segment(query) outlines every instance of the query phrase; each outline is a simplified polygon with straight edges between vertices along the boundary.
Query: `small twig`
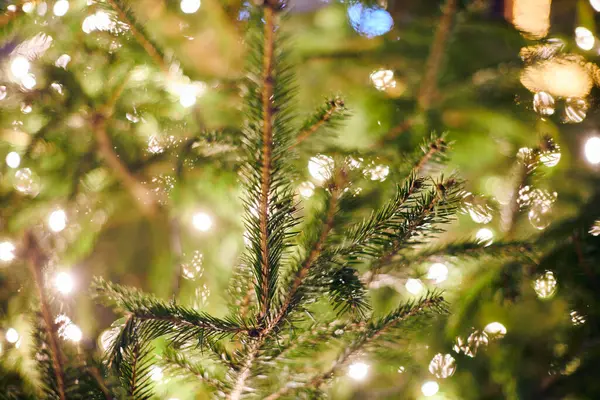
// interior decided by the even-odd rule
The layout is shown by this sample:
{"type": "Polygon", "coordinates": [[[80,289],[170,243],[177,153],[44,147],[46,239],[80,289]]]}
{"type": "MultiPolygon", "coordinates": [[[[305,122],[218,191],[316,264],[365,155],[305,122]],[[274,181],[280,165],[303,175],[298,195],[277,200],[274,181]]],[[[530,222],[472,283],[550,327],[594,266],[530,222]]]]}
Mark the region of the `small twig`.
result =
{"type": "Polygon", "coordinates": [[[445,142],[444,138],[440,137],[430,144],[428,150],[419,160],[415,165],[413,169],[417,175],[421,172],[422,168],[438,153],[444,150],[446,146],[446,142],[445,142]]]}
{"type": "Polygon", "coordinates": [[[422,78],[421,85],[417,100],[421,110],[426,111],[430,108],[437,90],[438,77],[446,47],[449,38],[453,20],[457,9],[457,0],[447,0],[435,34],[432,46],[425,67],[425,72],[422,78]]]}
{"type": "Polygon", "coordinates": [[[39,296],[41,312],[50,349],[54,373],[56,377],[58,395],[60,400],[66,400],[64,365],[63,355],[60,348],[56,328],[47,295],[45,282],[42,270],[47,262],[47,257],[42,250],[38,241],[32,232],[26,232],[24,239],[24,256],[27,258],[30,271],[39,296]]]}
{"type": "Polygon", "coordinates": [[[318,130],[333,117],[334,113],[341,107],[343,107],[343,101],[335,99],[328,102],[326,111],[323,114],[316,122],[300,131],[297,136],[295,142],[289,147],[293,148],[298,145],[307,139],[318,130]]]}

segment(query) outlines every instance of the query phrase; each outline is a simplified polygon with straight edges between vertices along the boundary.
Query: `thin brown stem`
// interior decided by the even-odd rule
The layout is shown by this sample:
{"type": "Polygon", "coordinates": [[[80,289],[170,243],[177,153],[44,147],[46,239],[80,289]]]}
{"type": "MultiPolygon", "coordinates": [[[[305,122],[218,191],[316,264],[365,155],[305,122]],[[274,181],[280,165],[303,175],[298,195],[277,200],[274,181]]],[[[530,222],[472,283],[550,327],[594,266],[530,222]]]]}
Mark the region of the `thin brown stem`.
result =
{"type": "Polygon", "coordinates": [[[438,77],[444,57],[446,47],[450,34],[453,20],[457,10],[457,0],[447,0],[444,6],[443,12],[438,25],[431,48],[430,53],[425,66],[425,72],[422,78],[420,90],[418,96],[418,104],[420,109],[424,111],[429,110],[433,101],[437,91],[438,77]]]}
{"type": "Polygon", "coordinates": [[[139,343],[136,341],[133,351],[134,353],[134,358],[131,363],[131,378],[130,395],[135,395],[135,391],[137,383],[137,365],[140,357],[139,356],[140,351],[139,347],[139,343]]]}
{"type": "Polygon", "coordinates": [[[53,369],[56,378],[58,395],[60,400],[66,400],[65,387],[64,360],[59,344],[56,326],[50,307],[46,291],[46,287],[42,269],[47,264],[47,257],[42,250],[38,241],[32,232],[27,232],[24,239],[24,246],[25,256],[37,290],[40,303],[41,313],[44,323],[44,328],[46,332],[52,361],[53,369]]]}
{"type": "Polygon", "coordinates": [[[161,70],[165,73],[169,73],[169,66],[156,48],[146,36],[136,28],[135,22],[131,20],[123,8],[114,0],[107,0],[107,2],[116,12],[120,20],[126,23],[134,37],[146,52],[154,61],[161,70]]]}
{"type": "Polygon", "coordinates": [[[328,107],[321,117],[313,124],[305,128],[301,131],[297,135],[295,143],[292,144],[291,147],[292,148],[300,144],[307,139],[312,135],[331,119],[334,114],[339,107],[337,100],[333,100],[328,102],[328,107]]]}
{"type": "Polygon", "coordinates": [[[415,165],[414,168],[415,173],[418,174],[422,171],[423,167],[437,154],[442,151],[443,151],[446,146],[446,142],[443,138],[439,138],[432,142],[429,146],[428,150],[419,160],[415,165]]]}
{"type": "Polygon", "coordinates": [[[274,91],[274,83],[273,68],[275,16],[273,8],[266,2],[264,8],[264,41],[262,91],[261,95],[263,114],[263,127],[262,137],[263,141],[260,202],[258,209],[260,233],[261,263],[261,276],[259,321],[264,319],[268,314],[270,307],[269,293],[271,284],[270,280],[269,239],[268,223],[270,199],[273,141],[273,124],[274,108],[272,102],[274,91]]]}

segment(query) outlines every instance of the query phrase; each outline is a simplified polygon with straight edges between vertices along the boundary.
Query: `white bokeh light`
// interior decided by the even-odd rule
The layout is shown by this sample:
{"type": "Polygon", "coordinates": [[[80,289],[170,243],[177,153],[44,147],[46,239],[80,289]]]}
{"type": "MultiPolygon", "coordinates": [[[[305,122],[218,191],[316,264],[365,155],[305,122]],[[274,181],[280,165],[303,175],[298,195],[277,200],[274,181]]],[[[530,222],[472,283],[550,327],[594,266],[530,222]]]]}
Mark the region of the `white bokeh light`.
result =
{"type": "Polygon", "coordinates": [[[198,212],[193,215],[192,219],[192,223],[194,228],[202,232],[206,232],[210,230],[213,226],[213,222],[211,216],[206,213],[202,212],[198,212]]]}
{"type": "Polygon", "coordinates": [[[37,82],[34,75],[32,74],[27,74],[21,78],[21,84],[24,88],[29,90],[34,88],[37,83],[37,82]]]}
{"type": "Polygon", "coordinates": [[[64,272],[59,272],[56,276],[54,280],[54,284],[57,290],[61,293],[66,295],[72,292],[74,285],[74,281],[70,273],[64,272]]]}
{"type": "Polygon", "coordinates": [[[485,326],[484,331],[490,338],[500,338],[506,335],[507,331],[506,327],[504,325],[499,322],[492,322],[485,326]]]}
{"type": "Polygon", "coordinates": [[[590,164],[600,164],[600,137],[595,136],[588,138],[584,146],[585,157],[590,164]]]}
{"type": "Polygon", "coordinates": [[[354,362],[349,366],[347,374],[350,378],[357,381],[361,381],[365,379],[368,375],[369,365],[363,362],[354,362]]]}
{"type": "Polygon", "coordinates": [[[410,278],[406,281],[405,286],[408,292],[414,295],[418,295],[422,292],[424,288],[422,282],[418,279],[410,278]]]}
{"type": "Polygon", "coordinates": [[[15,246],[12,242],[8,241],[2,241],[4,242],[0,242],[0,262],[4,262],[6,263],[11,261],[14,260],[15,256],[15,246]]]}
{"type": "Polygon", "coordinates": [[[76,343],[80,341],[81,341],[83,335],[81,329],[76,325],[72,323],[71,323],[64,327],[64,329],[63,334],[65,338],[66,339],[72,341],[76,343]]]}
{"type": "Polygon", "coordinates": [[[6,332],[5,334],[5,338],[7,342],[15,344],[13,343],[15,343],[19,340],[20,336],[18,332],[13,328],[9,328],[6,332]]]}
{"type": "Polygon", "coordinates": [[[30,68],[30,64],[27,58],[19,55],[12,59],[10,67],[12,75],[16,78],[20,78],[21,79],[25,77],[29,72],[30,68]]]}
{"type": "Polygon", "coordinates": [[[600,12],[600,0],[590,0],[590,4],[594,9],[595,11],[600,12]]]}
{"type": "Polygon", "coordinates": [[[157,382],[162,380],[163,378],[163,371],[161,367],[157,366],[153,366],[150,371],[150,376],[153,381],[157,382]]]}
{"type": "Polygon", "coordinates": [[[11,152],[9,153],[8,153],[5,159],[7,165],[11,168],[18,168],[20,164],[21,160],[21,158],[19,154],[15,152],[11,152]]]}
{"type": "Polygon", "coordinates": [[[427,275],[427,279],[433,280],[437,284],[438,284],[446,280],[448,276],[448,269],[446,265],[442,263],[435,263],[430,266],[427,275]]]}
{"type": "Polygon", "coordinates": [[[201,2],[200,0],[181,0],[180,5],[181,10],[183,13],[190,14],[195,13],[200,8],[201,2]]]}
{"type": "Polygon", "coordinates": [[[421,391],[425,397],[429,397],[433,396],[438,393],[439,389],[439,385],[437,382],[433,381],[426,381],[421,387],[421,391]]]}
{"type": "Polygon", "coordinates": [[[67,217],[64,210],[55,210],[49,215],[48,220],[48,225],[50,229],[54,232],[59,232],[65,229],[67,221],[67,217]]]}
{"type": "Polygon", "coordinates": [[[323,182],[331,178],[334,165],[334,161],[331,157],[324,155],[318,155],[311,158],[308,162],[308,169],[310,174],[315,180],[319,182],[323,182]]]}
{"type": "Polygon", "coordinates": [[[53,11],[54,15],[59,16],[64,16],[67,12],[69,9],[69,4],[68,0],[59,0],[54,4],[53,11]]]}
{"type": "Polygon", "coordinates": [[[584,50],[591,50],[594,46],[595,42],[595,38],[592,32],[588,29],[584,27],[577,27],[575,30],[575,39],[577,46],[584,50]]]}
{"type": "Polygon", "coordinates": [[[490,229],[486,228],[482,228],[476,233],[475,237],[478,243],[485,245],[483,246],[488,246],[492,244],[494,235],[492,231],[490,229]]]}

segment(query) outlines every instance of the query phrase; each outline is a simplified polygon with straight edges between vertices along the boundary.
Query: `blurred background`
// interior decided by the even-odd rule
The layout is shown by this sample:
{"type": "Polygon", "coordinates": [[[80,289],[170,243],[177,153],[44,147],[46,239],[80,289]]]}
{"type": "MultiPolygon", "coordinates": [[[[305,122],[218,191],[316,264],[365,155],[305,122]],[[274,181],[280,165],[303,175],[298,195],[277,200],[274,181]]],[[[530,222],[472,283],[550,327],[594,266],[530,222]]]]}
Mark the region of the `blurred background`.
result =
{"type": "MultiPolygon", "coordinates": [[[[439,243],[468,238],[492,247],[497,243],[543,240],[532,262],[507,262],[505,256],[515,257],[518,247],[470,259],[434,256],[410,268],[383,275],[372,284],[376,313],[430,289],[442,288],[451,304],[451,314],[430,330],[421,332],[409,359],[374,363],[367,359],[346,377],[340,377],[331,397],[342,399],[409,398],[467,399],[594,398],[600,397],[600,383],[593,380],[599,355],[598,263],[580,263],[570,248],[554,252],[576,242],[560,221],[589,220],[596,211],[600,157],[597,105],[600,45],[596,33],[600,0],[421,0],[357,1],[289,0],[285,24],[297,86],[297,114],[301,119],[331,96],[341,96],[351,116],[334,132],[319,131],[298,149],[298,199],[309,206],[314,188],[323,181],[323,167],[334,154],[355,157],[363,171],[363,179],[355,183],[357,216],[369,215],[407,174],[406,159],[431,131],[447,132],[453,147],[445,173],[456,171],[468,182],[464,213],[439,237],[439,243]],[[526,185],[520,161],[533,151],[541,152],[540,165],[526,185]]],[[[36,230],[53,250],[51,276],[65,312],[76,325],[73,338],[83,349],[102,351],[102,334],[118,317],[93,303],[86,289],[92,276],[97,275],[224,316],[229,280],[245,244],[235,148],[241,136],[246,23],[251,3],[233,0],[137,0],[129,6],[144,30],[135,30],[103,2],[81,0],[1,1],[0,6],[0,191],[0,326],[3,332],[1,362],[28,373],[28,317],[32,290],[26,269],[15,258],[15,249],[23,230],[36,230]],[[111,146],[160,206],[158,213],[146,213],[144,194],[135,199],[101,161],[93,134],[94,114],[103,107],[112,107],[111,146]]],[[[155,379],[162,399],[207,399],[192,383],[180,384],[158,371],[155,379]]],[[[600,225],[581,232],[591,240],[600,233],[600,225]]],[[[597,256],[598,242],[591,241],[588,253],[597,256]]]]}

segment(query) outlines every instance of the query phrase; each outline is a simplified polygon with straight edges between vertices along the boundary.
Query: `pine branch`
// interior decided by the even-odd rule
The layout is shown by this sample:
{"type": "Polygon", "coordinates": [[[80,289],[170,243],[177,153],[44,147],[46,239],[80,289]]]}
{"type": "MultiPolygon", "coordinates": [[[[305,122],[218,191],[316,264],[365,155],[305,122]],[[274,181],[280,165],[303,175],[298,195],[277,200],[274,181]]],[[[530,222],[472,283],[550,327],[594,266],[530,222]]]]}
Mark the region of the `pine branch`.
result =
{"type": "Polygon", "coordinates": [[[224,390],[223,384],[218,380],[212,377],[208,370],[200,363],[193,362],[182,354],[180,351],[176,350],[171,347],[167,347],[163,353],[166,369],[179,370],[191,375],[204,384],[213,389],[218,390],[224,390]]]}
{"type": "Polygon", "coordinates": [[[413,168],[416,174],[421,173],[423,168],[430,162],[442,163],[446,161],[445,155],[446,155],[449,145],[446,141],[445,134],[439,135],[439,136],[433,133],[430,139],[425,141],[421,147],[424,154],[420,155],[413,168]]]}
{"type": "Polygon", "coordinates": [[[433,292],[428,294],[418,301],[413,301],[403,304],[394,311],[386,316],[378,320],[369,322],[365,328],[351,344],[345,348],[327,371],[314,376],[306,382],[298,385],[290,386],[285,386],[265,398],[267,400],[276,400],[282,396],[298,390],[305,390],[308,388],[318,389],[324,383],[334,377],[336,373],[347,365],[354,355],[370,345],[392,330],[399,327],[404,322],[419,315],[426,315],[436,313],[445,313],[446,309],[443,297],[437,293],[433,292]]]}
{"type": "Polygon", "coordinates": [[[345,116],[346,110],[344,102],[341,98],[336,97],[327,101],[325,105],[319,108],[315,114],[310,119],[306,121],[298,134],[297,133],[296,141],[291,147],[295,147],[303,142],[325,125],[334,125],[345,116]]]}
{"type": "Polygon", "coordinates": [[[429,55],[425,67],[425,72],[422,78],[417,100],[420,108],[424,111],[429,110],[437,91],[438,77],[442,64],[444,55],[450,34],[453,20],[457,10],[457,0],[446,0],[440,20],[438,24],[429,55]]]}
{"type": "Polygon", "coordinates": [[[52,360],[52,372],[55,376],[57,385],[56,384],[57,395],[60,400],[67,400],[66,394],[64,362],[62,351],[59,345],[58,336],[46,291],[46,287],[42,270],[47,263],[47,257],[44,253],[37,239],[32,232],[27,232],[24,238],[24,254],[27,260],[32,277],[37,290],[40,303],[40,308],[46,334],[50,349],[50,356],[52,360]]]}
{"type": "Polygon", "coordinates": [[[264,335],[255,340],[247,347],[246,357],[243,364],[236,376],[235,382],[233,387],[227,398],[229,400],[240,400],[246,385],[246,381],[250,376],[255,360],[259,353],[261,348],[264,343],[264,335]]]}

